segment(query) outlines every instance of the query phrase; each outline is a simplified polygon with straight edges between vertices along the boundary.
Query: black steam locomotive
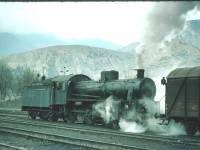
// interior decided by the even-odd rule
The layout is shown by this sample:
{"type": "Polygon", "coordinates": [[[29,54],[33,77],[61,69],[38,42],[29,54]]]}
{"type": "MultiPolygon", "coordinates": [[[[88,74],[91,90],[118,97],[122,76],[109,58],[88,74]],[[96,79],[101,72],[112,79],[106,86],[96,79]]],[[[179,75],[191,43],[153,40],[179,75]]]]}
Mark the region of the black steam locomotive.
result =
{"type": "Polygon", "coordinates": [[[95,81],[91,80],[88,76],[82,74],[74,75],[65,75],[49,79],[34,82],[29,86],[22,93],[22,110],[27,111],[29,115],[32,119],[36,119],[36,117],[46,120],[50,120],[55,121],[61,118],[68,123],[72,123],[76,121],[80,121],[89,124],[101,123],[109,125],[114,126],[118,123],[120,114],[124,110],[128,110],[133,108],[145,113],[145,109],[140,103],[141,98],[147,98],[153,100],[155,96],[156,92],[156,87],[154,82],[152,79],[144,77],[144,69],[137,69],[137,78],[118,80],[119,73],[116,71],[105,71],[101,72],[101,77],[100,81],[95,81]],[[104,116],[108,116],[107,113],[109,113],[109,118],[104,116]]]}

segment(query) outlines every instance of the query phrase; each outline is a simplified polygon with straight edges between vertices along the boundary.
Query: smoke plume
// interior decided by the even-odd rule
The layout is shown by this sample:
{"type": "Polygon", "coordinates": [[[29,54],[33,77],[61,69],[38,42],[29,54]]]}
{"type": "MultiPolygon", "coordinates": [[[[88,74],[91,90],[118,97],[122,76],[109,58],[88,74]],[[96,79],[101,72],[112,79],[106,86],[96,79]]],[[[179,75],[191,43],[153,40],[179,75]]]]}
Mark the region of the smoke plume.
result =
{"type": "Polygon", "coordinates": [[[138,47],[137,52],[137,57],[136,61],[138,69],[139,68],[143,68],[155,57],[153,57],[166,40],[170,40],[178,33],[183,29],[185,22],[186,18],[186,14],[191,10],[195,8],[195,6],[199,7],[199,3],[195,2],[191,2],[187,1],[189,2],[156,2],[154,6],[153,4],[152,10],[147,17],[143,36],[142,40],[142,44],[138,47]]]}
{"type": "MultiPolygon", "coordinates": [[[[155,61],[156,56],[159,52],[159,50],[166,46],[164,45],[169,42],[178,34],[185,28],[185,23],[187,18],[187,14],[192,10],[200,8],[200,2],[174,2],[158,2],[154,3],[152,9],[147,17],[141,43],[136,49],[136,63],[138,68],[148,69],[149,64],[155,61]]],[[[149,100],[143,99],[145,100],[140,100],[140,104],[146,108],[148,113],[144,115],[140,113],[135,110],[132,110],[126,113],[125,117],[123,116],[120,120],[119,124],[122,131],[128,132],[139,133],[149,131],[159,134],[170,135],[179,135],[186,134],[185,128],[182,124],[172,121],[167,125],[160,125],[157,123],[161,123],[161,120],[154,118],[153,114],[157,113],[156,106],[152,103],[149,104],[149,100]]],[[[157,92],[158,98],[159,100],[163,98],[165,94],[165,89],[163,88],[157,92]]],[[[160,70],[161,74],[159,76],[157,71],[155,77],[160,77],[160,78],[165,76],[166,68],[160,70]]],[[[170,70],[174,68],[174,66],[170,66],[170,70]]],[[[157,84],[161,85],[159,79],[157,84]]],[[[167,71],[167,75],[168,74],[171,70],[167,71]]],[[[164,112],[164,110],[161,111],[164,112]]]]}

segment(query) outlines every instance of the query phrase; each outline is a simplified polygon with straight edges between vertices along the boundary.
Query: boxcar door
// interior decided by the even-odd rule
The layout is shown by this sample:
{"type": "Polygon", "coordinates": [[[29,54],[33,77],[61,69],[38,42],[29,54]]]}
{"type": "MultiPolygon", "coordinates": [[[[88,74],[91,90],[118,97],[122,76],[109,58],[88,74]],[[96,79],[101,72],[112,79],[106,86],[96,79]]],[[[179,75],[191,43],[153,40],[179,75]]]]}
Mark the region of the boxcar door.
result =
{"type": "Polygon", "coordinates": [[[169,116],[184,117],[184,112],[185,100],[184,95],[185,97],[185,83],[186,79],[184,78],[180,78],[176,79],[168,79],[168,81],[166,87],[166,115],[169,116]]]}

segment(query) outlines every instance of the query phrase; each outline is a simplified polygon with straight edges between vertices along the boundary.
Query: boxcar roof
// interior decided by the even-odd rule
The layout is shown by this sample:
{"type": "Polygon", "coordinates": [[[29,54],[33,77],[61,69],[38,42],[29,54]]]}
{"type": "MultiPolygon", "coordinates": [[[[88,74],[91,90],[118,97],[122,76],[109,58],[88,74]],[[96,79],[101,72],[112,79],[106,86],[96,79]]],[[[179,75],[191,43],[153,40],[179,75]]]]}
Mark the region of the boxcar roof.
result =
{"type": "Polygon", "coordinates": [[[183,78],[187,77],[185,78],[196,77],[200,77],[200,66],[196,67],[184,68],[178,68],[172,71],[168,74],[167,78],[183,78]]]}

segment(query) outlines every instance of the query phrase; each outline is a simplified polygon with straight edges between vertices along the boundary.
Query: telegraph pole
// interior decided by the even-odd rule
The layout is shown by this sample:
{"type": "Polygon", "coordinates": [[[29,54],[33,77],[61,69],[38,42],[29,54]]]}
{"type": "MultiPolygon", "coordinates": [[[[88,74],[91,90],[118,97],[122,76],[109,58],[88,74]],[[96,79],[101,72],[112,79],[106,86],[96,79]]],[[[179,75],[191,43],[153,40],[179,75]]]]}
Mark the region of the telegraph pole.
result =
{"type": "Polygon", "coordinates": [[[44,71],[45,67],[43,66],[42,65],[43,73],[42,80],[45,80],[46,76],[45,78],[44,71]]]}
{"type": "Polygon", "coordinates": [[[43,77],[44,75],[44,71],[45,67],[43,66],[42,65],[43,73],[43,77]]]}

